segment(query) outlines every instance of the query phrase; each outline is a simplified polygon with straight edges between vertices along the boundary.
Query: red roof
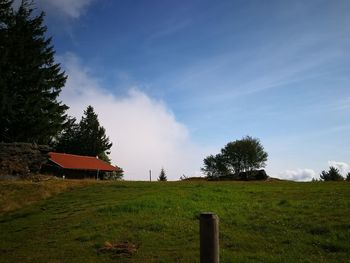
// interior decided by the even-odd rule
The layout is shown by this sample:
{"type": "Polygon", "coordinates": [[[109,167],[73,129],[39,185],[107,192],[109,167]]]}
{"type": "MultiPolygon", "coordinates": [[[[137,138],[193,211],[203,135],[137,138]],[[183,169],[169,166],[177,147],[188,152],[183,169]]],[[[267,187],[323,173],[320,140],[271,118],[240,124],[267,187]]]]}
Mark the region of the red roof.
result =
{"type": "Polygon", "coordinates": [[[63,168],[68,169],[90,170],[111,171],[115,171],[118,169],[117,168],[95,157],[89,156],[83,156],[70,154],[51,152],[49,152],[50,160],[58,165],[63,168]]]}

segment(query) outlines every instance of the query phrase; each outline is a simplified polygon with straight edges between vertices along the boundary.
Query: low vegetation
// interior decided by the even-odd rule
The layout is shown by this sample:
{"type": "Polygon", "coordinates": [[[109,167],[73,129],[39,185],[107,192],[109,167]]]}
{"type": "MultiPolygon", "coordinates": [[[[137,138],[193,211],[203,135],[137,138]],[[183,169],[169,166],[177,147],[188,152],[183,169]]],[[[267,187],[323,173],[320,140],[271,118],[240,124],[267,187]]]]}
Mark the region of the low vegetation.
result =
{"type": "Polygon", "coordinates": [[[199,215],[201,211],[212,211],[219,215],[220,221],[220,248],[221,262],[347,262],[350,257],[350,188],[348,182],[305,183],[283,182],[205,182],[197,181],[169,182],[164,184],[143,182],[96,182],[67,181],[33,183],[1,182],[1,207],[9,200],[24,200],[33,198],[35,202],[9,212],[2,211],[0,217],[0,245],[2,262],[175,262],[199,262],[199,215]],[[55,195],[37,197],[37,193],[44,189],[59,188],[61,183],[66,186],[69,191],[50,192],[55,195]]]}

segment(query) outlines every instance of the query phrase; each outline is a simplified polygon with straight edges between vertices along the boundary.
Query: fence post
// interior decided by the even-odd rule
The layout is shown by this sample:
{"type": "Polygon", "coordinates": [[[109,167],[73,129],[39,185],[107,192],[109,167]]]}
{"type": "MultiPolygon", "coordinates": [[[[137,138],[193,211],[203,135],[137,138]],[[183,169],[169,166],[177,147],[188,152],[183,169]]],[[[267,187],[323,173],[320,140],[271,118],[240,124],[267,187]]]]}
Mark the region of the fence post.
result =
{"type": "Polygon", "coordinates": [[[211,212],[205,212],[200,214],[200,263],[219,263],[219,220],[218,216],[211,212]]]}

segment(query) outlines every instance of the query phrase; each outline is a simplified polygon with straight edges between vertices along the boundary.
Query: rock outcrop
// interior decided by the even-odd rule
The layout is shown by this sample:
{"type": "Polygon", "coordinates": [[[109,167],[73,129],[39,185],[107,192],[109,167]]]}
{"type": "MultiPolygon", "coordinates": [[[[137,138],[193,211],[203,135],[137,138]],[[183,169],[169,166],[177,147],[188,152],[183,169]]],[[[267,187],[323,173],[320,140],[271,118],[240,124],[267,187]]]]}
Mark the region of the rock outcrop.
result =
{"type": "Polygon", "coordinates": [[[0,143],[0,178],[11,177],[26,177],[35,174],[39,173],[42,166],[44,164],[49,160],[48,152],[50,151],[50,147],[45,145],[41,145],[26,143],[0,143]]]}

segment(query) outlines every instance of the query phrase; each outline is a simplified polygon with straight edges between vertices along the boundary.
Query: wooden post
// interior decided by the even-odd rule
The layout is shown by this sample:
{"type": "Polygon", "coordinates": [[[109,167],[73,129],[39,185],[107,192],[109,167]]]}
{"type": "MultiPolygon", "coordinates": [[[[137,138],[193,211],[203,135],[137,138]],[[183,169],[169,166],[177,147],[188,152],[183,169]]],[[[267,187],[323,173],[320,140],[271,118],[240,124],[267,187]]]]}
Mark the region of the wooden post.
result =
{"type": "Polygon", "coordinates": [[[149,170],[149,175],[150,183],[152,181],[151,174],[151,170],[149,170]]]}
{"type": "Polygon", "coordinates": [[[219,225],[218,227],[219,220],[218,216],[211,212],[200,213],[200,263],[219,263],[219,225]]]}

